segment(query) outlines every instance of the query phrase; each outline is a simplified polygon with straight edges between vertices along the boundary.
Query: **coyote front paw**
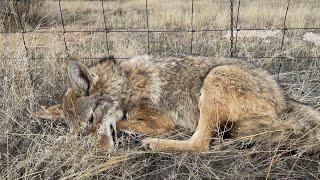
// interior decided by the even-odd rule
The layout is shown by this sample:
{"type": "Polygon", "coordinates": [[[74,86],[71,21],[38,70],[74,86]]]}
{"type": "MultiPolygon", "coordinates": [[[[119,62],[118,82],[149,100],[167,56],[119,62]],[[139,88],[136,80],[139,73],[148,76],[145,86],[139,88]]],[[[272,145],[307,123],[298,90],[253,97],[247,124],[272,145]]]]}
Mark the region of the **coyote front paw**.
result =
{"type": "Polygon", "coordinates": [[[157,138],[145,138],[147,139],[143,139],[142,142],[142,147],[145,147],[143,148],[153,150],[157,150],[159,149],[159,145],[161,140],[157,138]]]}

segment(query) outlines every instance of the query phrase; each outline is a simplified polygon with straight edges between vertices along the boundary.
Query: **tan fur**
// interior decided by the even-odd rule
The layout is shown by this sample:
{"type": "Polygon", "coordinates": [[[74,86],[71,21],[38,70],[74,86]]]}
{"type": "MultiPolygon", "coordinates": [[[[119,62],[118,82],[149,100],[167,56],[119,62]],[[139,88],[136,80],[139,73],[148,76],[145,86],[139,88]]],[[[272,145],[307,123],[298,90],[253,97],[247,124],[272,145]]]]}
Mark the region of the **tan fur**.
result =
{"type": "Polygon", "coordinates": [[[167,133],[171,130],[170,129],[174,128],[174,124],[168,118],[161,114],[160,114],[150,107],[144,106],[146,105],[142,105],[132,109],[132,110],[128,115],[128,120],[125,120],[118,122],[117,127],[120,130],[124,130],[132,132],[138,132],[143,134],[154,135],[162,135],[167,133]]]}
{"type": "MultiPolygon", "coordinates": [[[[299,137],[304,143],[293,142],[292,147],[306,147],[302,150],[315,152],[319,151],[320,133],[320,114],[310,107],[288,100],[276,82],[266,71],[252,67],[236,59],[197,57],[167,58],[144,56],[134,58],[123,62],[108,61],[89,70],[77,62],[70,63],[69,68],[70,79],[73,85],[71,92],[65,94],[63,105],[63,113],[66,119],[76,125],[72,125],[81,130],[81,123],[88,123],[89,116],[95,113],[96,109],[103,103],[116,101],[120,103],[120,107],[129,114],[129,120],[123,120],[117,123],[117,129],[132,131],[153,135],[164,134],[174,127],[179,126],[194,132],[190,139],[181,141],[165,139],[149,138],[143,140],[142,145],[151,149],[163,150],[208,151],[211,137],[219,132],[221,128],[230,125],[229,133],[234,137],[249,136],[253,138],[255,134],[263,134],[270,131],[272,135],[263,140],[273,142],[287,138],[285,131],[299,137]]],[[[101,123],[100,115],[106,112],[100,111],[88,129],[93,133],[101,123]]]]}

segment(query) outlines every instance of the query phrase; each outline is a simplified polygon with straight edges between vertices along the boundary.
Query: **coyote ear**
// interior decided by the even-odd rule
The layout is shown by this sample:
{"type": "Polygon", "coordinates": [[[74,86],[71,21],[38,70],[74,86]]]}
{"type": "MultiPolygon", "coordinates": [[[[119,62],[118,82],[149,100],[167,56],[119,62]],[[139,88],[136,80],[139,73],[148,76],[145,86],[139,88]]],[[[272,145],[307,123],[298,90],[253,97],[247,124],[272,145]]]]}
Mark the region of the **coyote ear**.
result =
{"type": "Polygon", "coordinates": [[[43,107],[42,106],[42,110],[34,113],[31,113],[36,117],[42,119],[44,119],[57,120],[61,118],[61,113],[63,109],[63,105],[61,104],[56,104],[58,105],[51,106],[47,108],[43,107]]]}
{"type": "Polygon", "coordinates": [[[74,86],[78,89],[88,92],[97,81],[98,80],[98,76],[91,72],[89,70],[86,66],[77,61],[73,60],[68,63],[67,70],[69,77],[70,80],[73,86],[74,86]]]}

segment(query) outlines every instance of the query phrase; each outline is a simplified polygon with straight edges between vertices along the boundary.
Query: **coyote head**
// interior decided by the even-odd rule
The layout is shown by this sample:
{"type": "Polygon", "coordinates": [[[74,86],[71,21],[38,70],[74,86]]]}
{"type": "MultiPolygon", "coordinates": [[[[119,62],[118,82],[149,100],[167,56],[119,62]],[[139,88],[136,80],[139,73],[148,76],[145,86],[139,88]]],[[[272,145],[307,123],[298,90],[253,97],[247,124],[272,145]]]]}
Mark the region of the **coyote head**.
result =
{"type": "MultiPolygon", "coordinates": [[[[85,135],[91,133],[105,134],[107,137],[103,140],[102,144],[109,144],[112,139],[110,130],[110,126],[115,125],[116,122],[122,119],[123,115],[123,110],[121,107],[121,103],[116,99],[112,99],[112,96],[107,96],[102,92],[98,90],[101,88],[101,83],[99,83],[99,76],[91,69],[89,70],[86,66],[75,60],[70,60],[67,66],[67,73],[71,84],[64,96],[61,104],[55,105],[44,109],[33,114],[37,117],[44,119],[58,120],[60,119],[65,121],[70,128],[70,132],[76,134],[83,134],[85,135]]],[[[104,64],[106,72],[107,71],[106,67],[111,68],[112,62],[108,62],[104,64]]],[[[111,77],[107,77],[110,79],[115,79],[111,77]]]]}

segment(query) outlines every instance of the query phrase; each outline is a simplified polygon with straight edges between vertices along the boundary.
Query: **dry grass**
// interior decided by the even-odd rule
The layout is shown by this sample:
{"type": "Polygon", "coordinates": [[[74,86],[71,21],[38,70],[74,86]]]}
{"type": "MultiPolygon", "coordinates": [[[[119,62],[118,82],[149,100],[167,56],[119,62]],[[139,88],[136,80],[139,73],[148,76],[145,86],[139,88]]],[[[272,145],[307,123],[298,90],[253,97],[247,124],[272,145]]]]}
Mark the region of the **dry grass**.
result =
{"type": "Polygon", "coordinates": [[[44,1],[33,0],[25,1],[4,0],[0,2],[1,13],[0,14],[0,19],[2,20],[0,24],[0,30],[9,32],[12,31],[17,31],[22,29],[23,28],[27,28],[29,25],[29,28],[36,28],[39,26],[44,25],[48,25],[48,20],[46,16],[45,10],[47,7],[44,1]]]}
{"type": "MultiPolygon", "coordinates": [[[[80,179],[96,178],[115,179],[174,179],[178,178],[207,179],[259,179],[267,176],[272,179],[284,178],[293,179],[319,179],[320,155],[293,155],[281,153],[275,146],[270,146],[262,142],[254,144],[252,148],[242,149],[241,140],[221,142],[215,140],[210,151],[202,154],[175,153],[163,152],[158,153],[141,150],[139,144],[140,136],[134,137],[123,135],[120,140],[121,144],[116,152],[107,152],[93,146],[90,137],[82,138],[64,137],[68,130],[65,124],[57,122],[42,121],[35,118],[29,113],[39,109],[39,105],[49,105],[59,102],[66,86],[63,60],[55,58],[66,57],[62,33],[28,33],[24,35],[30,53],[27,57],[20,32],[12,34],[0,34],[1,49],[0,76],[0,124],[3,129],[0,133],[0,179],[32,178],[43,179],[51,178],[80,179]],[[18,59],[5,59],[14,56],[18,59]],[[32,57],[40,57],[45,59],[36,59],[32,57]]],[[[284,55],[289,58],[281,59],[267,58],[246,60],[273,73],[277,72],[279,63],[283,63],[280,83],[289,96],[318,108],[320,107],[320,59],[295,59],[290,56],[320,56],[320,47],[314,43],[303,40],[306,33],[320,34],[319,30],[308,31],[304,30],[292,30],[287,33],[284,46],[284,52],[280,52],[281,33],[268,37],[257,37],[241,31],[237,44],[239,56],[275,56],[284,55]]],[[[240,28],[282,27],[286,1],[274,0],[256,0],[254,1],[242,1],[239,23],[240,28]]],[[[190,29],[191,1],[163,1],[149,0],[150,30],[167,29],[190,29]]],[[[67,30],[95,30],[104,28],[102,15],[101,1],[61,1],[67,30]]],[[[146,29],[144,0],[105,1],[107,27],[115,29],[146,29]]],[[[226,29],[229,25],[229,5],[226,0],[195,0],[194,29],[226,29]]],[[[66,33],[65,37],[71,54],[75,53],[83,57],[100,57],[107,54],[104,33],[66,33]]],[[[177,55],[190,53],[191,33],[150,33],[151,53],[163,55],[177,55]]],[[[109,33],[108,40],[111,54],[123,58],[146,53],[147,33],[109,33]]],[[[288,16],[287,27],[320,27],[320,11],[319,0],[292,0],[288,16]]],[[[196,32],[194,36],[194,53],[205,55],[228,55],[230,44],[225,32],[196,32]]],[[[51,7],[37,14],[46,17],[46,23],[39,22],[36,18],[24,27],[28,30],[36,29],[38,31],[48,30],[53,31],[62,30],[58,1],[47,1],[46,6],[51,7]]],[[[187,138],[191,133],[177,133],[170,138],[187,138]]]]}

